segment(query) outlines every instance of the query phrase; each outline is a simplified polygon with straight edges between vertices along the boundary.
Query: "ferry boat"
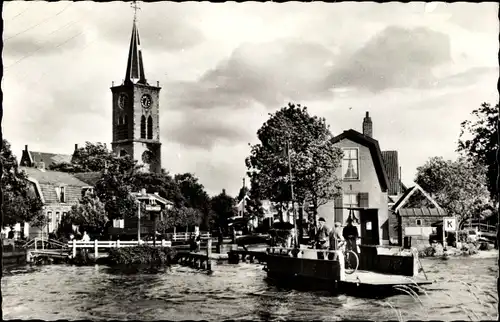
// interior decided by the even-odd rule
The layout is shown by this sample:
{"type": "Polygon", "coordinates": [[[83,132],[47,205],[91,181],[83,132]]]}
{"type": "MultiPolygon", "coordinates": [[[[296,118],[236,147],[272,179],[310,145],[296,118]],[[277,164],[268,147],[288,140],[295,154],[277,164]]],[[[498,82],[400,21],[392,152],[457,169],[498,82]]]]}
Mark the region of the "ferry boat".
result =
{"type": "MultiPolygon", "coordinates": [[[[298,248],[268,247],[266,253],[266,265],[263,269],[267,271],[267,277],[272,281],[285,286],[294,286],[327,290],[335,292],[357,292],[369,296],[398,292],[408,292],[420,290],[421,285],[433,284],[427,277],[419,259],[416,249],[405,249],[378,245],[378,237],[369,239],[364,236],[362,230],[361,244],[358,245],[357,260],[357,265],[352,269],[349,258],[346,262],[345,252],[341,250],[334,251],[311,249],[302,246],[298,248]],[[318,252],[324,252],[324,259],[318,259],[318,252]]],[[[350,209],[360,211],[361,227],[363,227],[363,220],[366,209],[350,209]]]]}

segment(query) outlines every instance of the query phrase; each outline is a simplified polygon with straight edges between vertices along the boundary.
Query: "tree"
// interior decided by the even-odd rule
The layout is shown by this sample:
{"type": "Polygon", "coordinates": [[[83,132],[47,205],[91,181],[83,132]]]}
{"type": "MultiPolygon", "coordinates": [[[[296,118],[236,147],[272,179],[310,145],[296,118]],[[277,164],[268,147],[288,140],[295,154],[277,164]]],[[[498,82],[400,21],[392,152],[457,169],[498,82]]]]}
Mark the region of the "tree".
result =
{"type": "Polygon", "coordinates": [[[97,197],[88,196],[84,196],[81,201],[77,204],[72,206],[71,210],[66,214],[67,218],[63,221],[68,221],[75,225],[80,226],[83,230],[94,233],[102,233],[106,223],[110,220],[106,215],[105,206],[97,197]]]}
{"type": "MultiPolygon", "coordinates": [[[[307,108],[289,103],[289,105],[270,115],[268,121],[256,132],[260,143],[251,147],[251,154],[246,160],[249,177],[259,182],[260,192],[263,197],[283,206],[291,201],[291,184],[293,180],[294,198],[301,205],[308,201],[312,204],[314,220],[317,214],[317,208],[321,205],[336,197],[340,188],[340,180],[336,177],[335,173],[340,164],[343,152],[332,143],[332,136],[324,118],[309,115],[307,108]],[[290,165],[293,179],[290,176],[290,165]]],[[[300,223],[302,218],[302,208],[299,208],[300,223]]]]}
{"type": "Polygon", "coordinates": [[[98,142],[96,143],[86,142],[85,147],[75,150],[72,159],[70,163],[64,162],[54,164],[48,167],[51,170],[65,172],[103,172],[109,163],[114,161],[116,157],[112,152],[108,150],[105,144],[98,142]]]}
{"type": "Polygon", "coordinates": [[[228,228],[229,218],[230,218],[236,215],[235,203],[235,199],[227,194],[224,188],[219,195],[215,196],[211,199],[211,207],[214,213],[214,217],[212,219],[214,226],[218,229],[220,234],[228,234],[228,228]]]}
{"type": "Polygon", "coordinates": [[[131,175],[130,180],[131,190],[136,192],[146,188],[146,192],[151,193],[157,192],[160,196],[174,203],[175,207],[183,207],[186,201],[178,185],[168,172],[160,173],[138,172],[131,175]]]}
{"type": "Polygon", "coordinates": [[[264,211],[260,197],[260,190],[258,182],[256,176],[251,181],[251,187],[248,194],[249,198],[247,200],[245,204],[245,215],[250,219],[257,218],[261,219],[264,215],[264,211]]]}
{"type": "Polygon", "coordinates": [[[203,185],[199,183],[198,179],[193,174],[189,173],[185,173],[183,174],[175,174],[174,180],[178,186],[182,195],[183,195],[185,202],[185,207],[192,208],[197,210],[201,213],[202,217],[201,225],[202,225],[204,229],[209,229],[210,225],[209,224],[211,212],[210,198],[203,185]]]}
{"type": "Polygon", "coordinates": [[[497,150],[499,146],[498,137],[498,130],[497,126],[499,111],[499,104],[493,107],[488,103],[483,103],[479,109],[474,110],[471,114],[474,116],[475,120],[467,120],[461,123],[461,131],[457,150],[464,156],[475,163],[483,163],[487,168],[488,189],[492,198],[498,202],[498,192],[496,184],[498,173],[498,165],[496,159],[497,150]]]}
{"type": "Polygon", "coordinates": [[[159,222],[157,226],[157,232],[164,233],[176,227],[186,228],[189,226],[199,226],[203,218],[201,212],[197,209],[186,207],[176,207],[178,208],[173,208],[166,211],[166,216],[165,220],[159,222]]]}
{"type": "Polygon", "coordinates": [[[432,157],[425,164],[417,169],[417,173],[415,181],[417,183],[434,198],[437,203],[451,216],[456,216],[459,224],[459,228],[462,228],[465,222],[470,218],[481,213],[482,210],[486,208],[489,202],[489,193],[487,188],[486,167],[481,164],[471,162],[465,159],[461,158],[456,161],[445,160],[441,157],[432,157]]]}
{"type": "Polygon", "coordinates": [[[240,202],[243,198],[249,194],[249,190],[246,186],[242,186],[239,191],[238,196],[236,200],[238,202],[240,202]]]}
{"type": "Polygon", "coordinates": [[[121,219],[134,216],[137,210],[137,206],[136,202],[129,193],[137,190],[133,181],[138,168],[135,161],[128,156],[120,157],[113,156],[108,164],[100,180],[95,185],[95,194],[105,205],[105,209],[110,220],[117,219],[121,219]]]}
{"type": "Polygon", "coordinates": [[[33,185],[29,182],[25,173],[19,170],[16,158],[12,152],[10,144],[7,140],[2,140],[2,146],[0,155],[0,159],[2,166],[2,176],[1,185],[3,198],[2,209],[2,219],[3,225],[12,227],[17,223],[27,222],[32,226],[41,228],[45,226],[48,221],[48,219],[43,212],[43,204],[37,196],[33,185]]]}

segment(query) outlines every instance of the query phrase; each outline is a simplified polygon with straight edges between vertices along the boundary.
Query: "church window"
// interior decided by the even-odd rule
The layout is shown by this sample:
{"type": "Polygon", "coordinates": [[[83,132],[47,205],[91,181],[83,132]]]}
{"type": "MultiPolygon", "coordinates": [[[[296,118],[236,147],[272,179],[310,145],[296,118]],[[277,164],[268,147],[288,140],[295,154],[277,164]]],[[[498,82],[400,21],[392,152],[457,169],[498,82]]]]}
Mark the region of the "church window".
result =
{"type": "Polygon", "coordinates": [[[147,138],[149,139],[153,139],[153,121],[151,116],[148,117],[147,128],[147,138]]]}
{"type": "Polygon", "coordinates": [[[124,116],[124,120],[123,124],[126,125],[128,124],[128,119],[127,115],[124,116]]]}
{"type": "Polygon", "coordinates": [[[146,119],[144,115],[142,115],[141,120],[140,137],[144,139],[146,138],[146,119]]]}

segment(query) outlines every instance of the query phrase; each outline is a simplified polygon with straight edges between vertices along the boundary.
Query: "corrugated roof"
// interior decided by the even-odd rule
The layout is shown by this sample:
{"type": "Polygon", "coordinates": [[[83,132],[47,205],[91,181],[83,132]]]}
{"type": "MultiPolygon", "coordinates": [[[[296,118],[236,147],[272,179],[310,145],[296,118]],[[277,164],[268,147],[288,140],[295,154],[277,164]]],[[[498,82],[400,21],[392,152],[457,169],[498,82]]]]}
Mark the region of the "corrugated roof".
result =
{"type": "Polygon", "coordinates": [[[151,198],[155,199],[160,202],[166,205],[168,204],[172,204],[174,203],[156,194],[152,193],[145,193],[145,194],[141,192],[130,192],[131,196],[135,198],[151,198]]]}
{"type": "Polygon", "coordinates": [[[403,217],[442,217],[446,216],[446,212],[444,210],[436,208],[431,208],[423,207],[421,208],[403,208],[399,209],[399,215],[403,217]]]}
{"type": "Polygon", "coordinates": [[[53,164],[64,162],[70,163],[72,158],[72,155],[60,154],[49,153],[33,151],[29,151],[33,163],[44,162],[46,168],[53,164]]]}
{"type": "Polygon", "coordinates": [[[388,179],[388,195],[397,195],[402,191],[400,182],[399,177],[398,151],[381,151],[384,164],[388,179]]]}
{"type": "Polygon", "coordinates": [[[19,167],[19,169],[25,172],[28,176],[33,178],[38,181],[39,184],[60,185],[65,185],[76,186],[81,187],[88,186],[88,184],[80,180],[71,174],[69,173],[54,171],[45,170],[41,170],[36,168],[26,167],[19,167]]]}
{"type": "Polygon", "coordinates": [[[102,175],[102,173],[100,172],[84,172],[80,173],[74,173],[73,175],[79,180],[84,182],[91,186],[95,186],[96,183],[101,179],[102,175]]]}

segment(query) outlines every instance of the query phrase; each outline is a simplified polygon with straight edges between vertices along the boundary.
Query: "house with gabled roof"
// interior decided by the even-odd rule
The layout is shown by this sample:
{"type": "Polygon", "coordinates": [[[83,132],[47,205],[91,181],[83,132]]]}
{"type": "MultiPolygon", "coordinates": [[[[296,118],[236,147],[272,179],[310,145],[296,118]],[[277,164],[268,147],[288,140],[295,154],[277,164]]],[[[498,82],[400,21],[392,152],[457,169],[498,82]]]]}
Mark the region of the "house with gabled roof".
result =
{"type": "Polygon", "coordinates": [[[443,218],[447,216],[446,211],[440,207],[438,203],[419,185],[417,183],[412,187],[408,188],[392,206],[389,213],[389,233],[392,244],[402,245],[404,237],[412,237],[417,243],[421,240],[424,243],[428,243],[429,237],[432,233],[438,233],[435,226],[439,223],[443,223],[443,218]]]}
{"type": "Polygon", "coordinates": [[[334,145],[342,149],[343,153],[343,160],[336,174],[342,181],[342,194],[334,200],[318,208],[318,216],[325,218],[328,227],[333,227],[335,221],[344,224],[351,213],[361,222],[355,224],[358,228],[363,244],[389,244],[389,225],[388,220],[389,196],[399,196],[404,186],[401,182],[397,151],[382,151],[377,140],[373,138],[373,124],[368,111],[362,123],[362,133],[352,129],[347,130],[332,139],[334,145]]]}
{"type": "MultiPolygon", "coordinates": [[[[73,174],[62,172],[46,170],[42,168],[36,168],[23,166],[18,168],[25,172],[27,176],[32,188],[40,199],[44,206],[43,210],[49,219],[49,221],[46,232],[50,233],[56,230],[63,216],[70,211],[71,207],[79,202],[88,189],[92,189],[91,185],[76,178],[73,174]]],[[[38,236],[41,233],[39,229],[31,227],[29,234],[31,238],[38,236]]]]}
{"type": "MultiPolygon", "coordinates": [[[[21,161],[20,159],[19,165],[25,167],[31,167],[48,168],[52,165],[59,163],[70,163],[72,159],[73,155],[65,154],[60,154],[50,153],[44,152],[32,151],[28,149],[28,145],[25,145],[25,149],[22,152],[21,161]]],[[[75,151],[78,147],[75,144],[75,151]]]]}

